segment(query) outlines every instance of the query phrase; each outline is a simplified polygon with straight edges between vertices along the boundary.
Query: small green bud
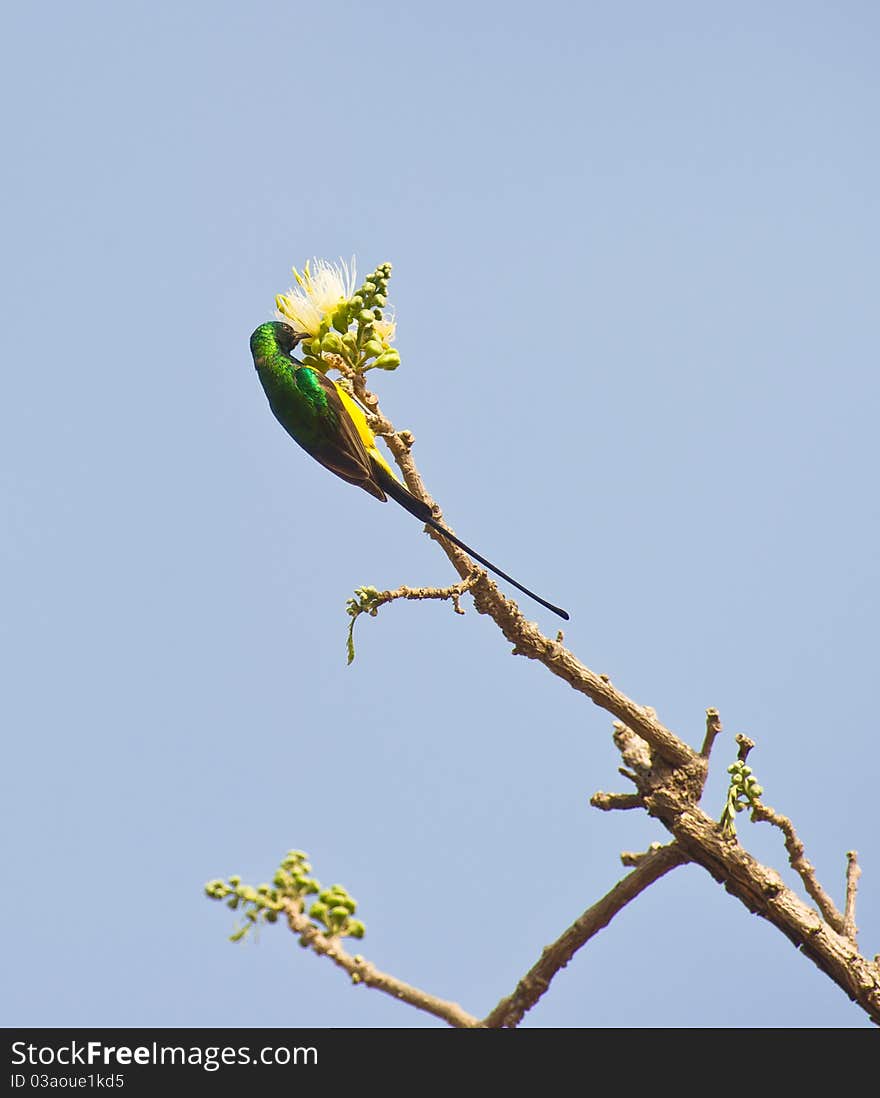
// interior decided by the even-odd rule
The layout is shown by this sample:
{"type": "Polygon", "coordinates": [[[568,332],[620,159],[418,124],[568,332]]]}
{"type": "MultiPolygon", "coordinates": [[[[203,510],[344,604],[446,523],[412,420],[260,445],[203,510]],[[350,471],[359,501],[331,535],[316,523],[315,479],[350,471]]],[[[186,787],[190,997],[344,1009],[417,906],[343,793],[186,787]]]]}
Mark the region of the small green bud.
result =
{"type": "Polygon", "coordinates": [[[236,910],[239,904],[239,896],[234,896],[226,901],[226,905],[232,910],[236,910]]]}
{"type": "Polygon", "coordinates": [[[332,320],[332,324],[338,333],[345,333],[348,329],[350,321],[350,304],[347,302],[342,305],[333,313],[332,320]]]}
{"type": "Polygon", "coordinates": [[[398,351],[392,348],[386,351],[378,357],[372,365],[376,368],[388,370],[396,369],[400,364],[400,356],[398,351]]]}
{"type": "Polygon", "coordinates": [[[357,294],[350,299],[349,304],[354,312],[363,308],[364,302],[363,297],[357,294]]]}
{"type": "Polygon", "coordinates": [[[274,911],[268,911],[265,917],[267,922],[272,923],[276,923],[278,919],[278,912],[274,911]]]}
{"type": "Polygon", "coordinates": [[[363,348],[364,353],[370,357],[379,357],[383,352],[383,348],[382,343],[374,338],[368,341],[363,348]]]}
{"type": "Polygon", "coordinates": [[[353,920],[349,922],[348,935],[353,938],[362,939],[365,934],[365,926],[360,920],[353,920]]]}
{"type": "Polygon", "coordinates": [[[343,341],[336,332],[330,331],[322,338],[321,346],[323,351],[339,354],[343,353],[344,347],[343,341]]]}
{"type": "Polygon", "coordinates": [[[345,921],[348,917],[349,913],[348,907],[343,905],[335,906],[330,910],[330,916],[335,920],[341,922],[345,921]]]}
{"type": "Polygon", "coordinates": [[[755,785],[752,789],[752,795],[757,798],[761,797],[764,791],[760,785],[755,785]]]}
{"type": "Polygon", "coordinates": [[[368,309],[361,309],[357,316],[359,322],[364,325],[372,325],[374,318],[372,312],[368,309]]]}
{"type": "Polygon", "coordinates": [[[355,352],[357,348],[357,336],[352,332],[348,332],[342,336],[342,342],[345,348],[351,353],[355,352]]]}
{"type": "Polygon", "coordinates": [[[241,877],[237,875],[229,876],[229,882],[231,886],[236,887],[241,883],[241,877]]]}
{"type": "Polygon", "coordinates": [[[363,285],[362,290],[365,295],[371,295],[376,293],[377,287],[375,283],[371,279],[367,279],[363,285]]]}
{"type": "Polygon", "coordinates": [[[374,307],[383,308],[386,304],[387,298],[382,294],[376,294],[373,299],[374,307]]]}

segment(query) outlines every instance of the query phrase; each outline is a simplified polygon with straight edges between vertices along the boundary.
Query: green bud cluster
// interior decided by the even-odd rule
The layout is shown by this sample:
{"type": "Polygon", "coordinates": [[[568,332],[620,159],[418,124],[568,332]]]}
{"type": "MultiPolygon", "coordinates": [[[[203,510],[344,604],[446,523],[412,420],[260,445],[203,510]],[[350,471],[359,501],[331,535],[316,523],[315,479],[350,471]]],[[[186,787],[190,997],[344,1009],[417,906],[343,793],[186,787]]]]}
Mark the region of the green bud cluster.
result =
{"type": "Polygon", "coordinates": [[[230,936],[232,941],[241,941],[250,930],[260,922],[275,923],[286,902],[292,900],[302,906],[305,896],[319,892],[320,884],[310,876],[311,866],[304,851],[289,851],[275,873],[272,886],[265,884],[254,886],[242,884],[240,875],[229,876],[227,883],[220,879],[209,881],[205,887],[206,896],[215,900],[224,901],[231,910],[240,911],[244,923],[230,936]]]}
{"type": "Polygon", "coordinates": [[[279,895],[285,898],[301,899],[307,895],[316,893],[320,887],[319,882],[310,876],[312,868],[304,851],[289,851],[278,868],[273,878],[273,883],[279,895]]]}
{"type": "Polygon", "coordinates": [[[323,372],[329,368],[324,353],[340,356],[351,370],[362,373],[371,368],[396,369],[400,362],[399,352],[381,341],[375,330],[375,322],[383,320],[383,310],[387,303],[387,287],[391,274],[391,264],[385,263],[378,266],[349,300],[341,302],[334,312],[324,317],[317,333],[302,344],[303,362],[323,372]]]}
{"type": "Polygon", "coordinates": [[[319,894],[319,900],[312,905],[311,915],[318,928],[339,936],[363,937],[365,930],[363,923],[350,918],[356,908],[356,903],[341,886],[335,885],[330,889],[322,891],[320,883],[311,875],[312,868],[304,851],[290,850],[274,873],[273,884],[243,885],[239,876],[230,876],[227,881],[217,879],[206,883],[205,892],[209,898],[224,902],[231,910],[240,911],[243,923],[230,937],[230,941],[241,941],[257,923],[277,923],[280,914],[291,901],[298,910],[303,911],[307,895],[319,894]],[[321,909],[321,904],[324,908],[321,918],[313,913],[315,908],[321,909]]]}
{"type": "Polygon", "coordinates": [[[373,315],[377,319],[381,319],[381,311],[387,303],[387,288],[392,272],[392,265],[386,262],[378,266],[365,280],[361,287],[357,290],[353,300],[358,302],[362,310],[373,315]]]}
{"type": "Polygon", "coordinates": [[[748,807],[754,807],[764,790],[757,782],[750,767],[740,759],[728,766],[727,771],[731,776],[725,805],[720,822],[722,829],[729,835],[736,835],[735,815],[748,807]]]}
{"type": "Polygon", "coordinates": [[[312,920],[321,924],[329,936],[362,938],[366,930],[362,922],[351,917],[357,909],[356,902],[341,885],[334,885],[330,888],[321,891],[317,900],[310,906],[309,915],[312,920]]]}
{"type": "Polygon", "coordinates": [[[347,664],[351,665],[355,657],[355,651],[353,641],[353,632],[355,623],[360,614],[365,613],[375,617],[378,612],[381,594],[375,587],[365,586],[355,589],[355,598],[346,600],[346,612],[351,618],[347,638],[347,664]]]}

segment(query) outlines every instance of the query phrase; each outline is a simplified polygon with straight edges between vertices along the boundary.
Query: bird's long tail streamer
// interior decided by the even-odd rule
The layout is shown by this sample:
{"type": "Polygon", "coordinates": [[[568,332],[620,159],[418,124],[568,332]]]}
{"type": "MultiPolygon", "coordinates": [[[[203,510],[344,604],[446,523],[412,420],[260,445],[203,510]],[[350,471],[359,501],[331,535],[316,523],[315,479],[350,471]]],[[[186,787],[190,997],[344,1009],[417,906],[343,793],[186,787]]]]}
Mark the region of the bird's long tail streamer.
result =
{"type": "Polygon", "coordinates": [[[430,508],[422,501],[413,496],[407,489],[376,462],[373,462],[374,473],[383,490],[392,498],[414,516],[434,529],[440,534],[489,570],[541,605],[565,620],[569,620],[569,614],[564,610],[554,605],[521,584],[459,539],[434,518],[430,508]]]}

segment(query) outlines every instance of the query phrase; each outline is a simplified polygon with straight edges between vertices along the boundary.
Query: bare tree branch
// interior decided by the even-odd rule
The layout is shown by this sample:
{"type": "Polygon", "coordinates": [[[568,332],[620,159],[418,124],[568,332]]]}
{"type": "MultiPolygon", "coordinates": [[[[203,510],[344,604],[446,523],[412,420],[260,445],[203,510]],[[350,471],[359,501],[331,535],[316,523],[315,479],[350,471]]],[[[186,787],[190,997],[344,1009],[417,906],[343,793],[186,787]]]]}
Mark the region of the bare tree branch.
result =
{"type": "Polygon", "coordinates": [[[751,911],[768,920],[790,939],[808,957],[862,1007],[876,1024],[880,1024],[880,967],[860,954],[852,941],[838,932],[786,886],[775,871],[762,865],[733,840],[723,836],[717,823],[695,806],[688,804],[667,787],[646,798],[648,811],[659,818],[675,836],[691,859],[701,865],[751,911]]]}
{"type": "Polygon", "coordinates": [[[590,802],[592,806],[604,811],[619,810],[627,810],[639,808],[644,808],[644,803],[640,795],[625,793],[607,793],[599,791],[592,795],[590,802]]]}
{"type": "Polygon", "coordinates": [[[544,949],[539,960],[519,982],[514,992],[499,1003],[481,1023],[488,1028],[512,1028],[517,1026],[526,1012],[535,1004],[548,989],[553,978],[571,959],[576,951],[608,924],[620,910],[640,893],[672,869],[688,860],[681,848],[674,842],[644,856],[638,866],[601,899],[589,908],[551,945],[544,949]]]}
{"type": "Polygon", "coordinates": [[[856,898],[858,881],[862,871],[858,863],[856,850],[847,851],[847,863],[846,894],[843,933],[855,943],[858,931],[855,921],[856,898]]]}
{"type": "MultiPolygon", "coordinates": [[[[766,820],[782,828],[792,864],[824,915],[824,920],[786,887],[776,872],[760,864],[698,807],[707,772],[709,752],[721,726],[717,714],[709,711],[701,753],[696,752],[661,723],[652,709],[638,704],[616,688],[606,674],[595,674],[562,645],[561,634],[552,640],[524,617],[516,603],[505,597],[488,575],[482,574],[471,589],[477,611],[492,617],[516,654],[536,661],[616,718],[615,738],[628,767],[620,771],[634,782],[649,814],[658,819],[677,841],[679,855],[702,866],[750,910],[771,921],[880,1025],[880,967],[861,955],[845,931],[843,917],[818,883],[790,821],[762,805],[753,808],[753,818],[766,820]]],[[[355,392],[371,413],[371,427],[385,438],[410,490],[441,514],[426,491],[411,456],[412,434],[398,431],[379,412],[377,398],[366,390],[362,376],[354,379],[355,392]]],[[[547,970],[540,962],[523,980],[505,1017],[514,1018],[522,1003],[537,1001],[547,981],[547,970]]],[[[429,529],[463,580],[473,575],[473,567],[467,555],[429,529]]],[[[577,942],[579,930],[572,927],[559,951],[562,956],[571,941],[577,942]]],[[[747,737],[737,737],[743,761],[753,745],[747,737]]],[[[855,903],[855,870],[851,871],[849,893],[855,903]]],[[[588,937],[595,932],[586,913],[588,937]]],[[[546,964],[552,976],[554,961],[552,957],[546,964]]],[[[502,1004],[489,1017],[495,1019],[502,1004]]]]}
{"type": "Polygon", "coordinates": [[[371,600],[371,607],[377,609],[381,606],[396,600],[452,600],[455,612],[461,614],[465,613],[460,606],[460,599],[462,595],[472,588],[481,576],[483,572],[479,569],[475,569],[468,577],[458,583],[445,587],[415,587],[401,586],[395,589],[378,592],[375,598],[371,600]]]}
{"type": "Polygon", "coordinates": [[[652,842],[646,851],[622,851],[620,855],[620,860],[623,865],[633,867],[641,865],[646,859],[650,857],[656,852],[663,849],[663,844],[656,842],[652,842]]]}
{"type": "Polygon", "coordinates": [[[710,708],[706,710],[706,732],[702,747],[700,752],[701,756],[708,760],[715,740],[722,730],[722,725],[719,713],[716,708],[710,708]]]}
{"type": "Polygon", "coordinates": [[[290,930],[297,935],[302,943],[320,956],[325,956],[350,975],[352,982],[377,989],[441,1019],[456,1028],[475,1028],[480,1026],[480,1021],[462,1009],[458,1004],[440,999],[379,970],[364,958],[349,954],[343,947],[339,939],[323,934],[293,901],[285,904],[285,913],[290,930]]]}
{"type": "Polygon", "coordinates": [[[768,822],[782,831],[791,866],[801,878],[808,894],[814,899],[828,923],[839,933],[844,933],[844,917],[839,911],[831,898],[822,887],[817,878],[814,867],[806,858],[804,845],[797,834],[791,819],[758,801],[752,806],[751,816],[754,821],[768,822]]]}

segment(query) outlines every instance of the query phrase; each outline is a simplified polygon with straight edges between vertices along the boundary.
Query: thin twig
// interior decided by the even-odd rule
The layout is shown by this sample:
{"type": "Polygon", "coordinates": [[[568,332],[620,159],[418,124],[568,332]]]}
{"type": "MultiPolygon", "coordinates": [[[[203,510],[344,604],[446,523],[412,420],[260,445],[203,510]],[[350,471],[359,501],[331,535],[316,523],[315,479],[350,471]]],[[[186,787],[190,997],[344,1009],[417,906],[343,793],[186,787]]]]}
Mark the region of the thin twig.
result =
{"type": "Polygon", "coordinates": [[[481,1024],[488,1028],[514,1028],[547,990],[553,978],[586,942],[608,924],[619,911],[640,893],[673,868],[689,860],[678,844],[673,842],[645,856],[639,865],[600,900],[589,908],[551,945],[544,949],[539,960],[519,982],[514,992],[500,1001],[481,1024]]]}
{"type": "Polygon", "coordinates": [[[608,793],[600,791],[593,794],[590,800],[591,806],[604,811],[644,808],[643,798],[639,794],[621,793],[608,793]]]}
{"type": "Polygon", "coordinates": [[[702,757],[708,760],[715,740],[722,730],[722,724],[720,718],[719,711],[715,708],[708,708],[706,711],[706,731],[705,736],[700,753],[702,757]]]}
{"type": "Polygon", "coordinates": [[[839,933],[845,933],[844,917],[839,911],[831,898],[824,890],[816,877],[815,868],[806,858],[804,845],[797,834],[791,819],[758,801],[751,806],[751,820],[768,822],[782,831],[791,866],[800,877],[807,892],[816,903],[829,925],[839,933]]]}
{"type": "Polygon", "coordinates": [[[460,597],[478,582],[483,573],[476,569],[473,573],[459,583],[444,588],[432,587],[411,588],[405,585],[393,590],[380,591],[371,587],[358,588],[355,592],[355,597],[347,601],[347,612],[351,619],[347,639],[348,662],[350,666],[355,659],[354,630],[358,618],[363,614],[375,617],[382,606],[399,599],[410,600],[452,600],[454,613],[465,614],[460,604],[460,597]]]}
{"type": "Polygon", "coordinates": [[[655,842],[650,844],[647,850],[643,851],[622,851],[620,855],[621,863],[626,866],[633,867],[641,865],[644,861],[655,853],[663,848],[663,843],[655,842]]]}
{"type": "Polygon", "coordinates": [[[455,612],[459,614],[464,614],[459,601],[461,596],[474,586],[484,573],[476,568],[467,578],[455,584],[445,587],[421,587],[413,588],[406,586],[401,586],[395,589],[380,592],[371,601],[371,607],[377,609],[381,606],[399,599],[410,600],[423,600],[427,599],[442,600],[452,599],[455,612]]]}
{"type": "Polygon", "coordinates": [[[734,737],[735,741],[738,745],[738,759],[745,763],[751,750],[755,748],[755,742],[751,739],[743,734],[739,733],[734,737]]]}
{"type": "Polygon", "coordinates": [[[451,1026],[458,1028],[479,1028],[481,1023],[456,1003],[440,999],[379,970],[364,958],[349,954],[342,946],[339,939],[323,934],[292,901],[285,905],[285,913],[290,929],[299,936],[301,942],[320,956],[325,956],[349,974],[353,983],[361,984],[380,990],[399,1000],[442,1019],[451,1026]]]}
{"type": "Polygon", "coordinates": [[[861,875],[861,868],[858,863],[856,850],[847,851],[846,897],[843,928],[843,933],[855,943],[857,939],[858,929],[855,922],[856,899],[858,880],[861,875]]]}

